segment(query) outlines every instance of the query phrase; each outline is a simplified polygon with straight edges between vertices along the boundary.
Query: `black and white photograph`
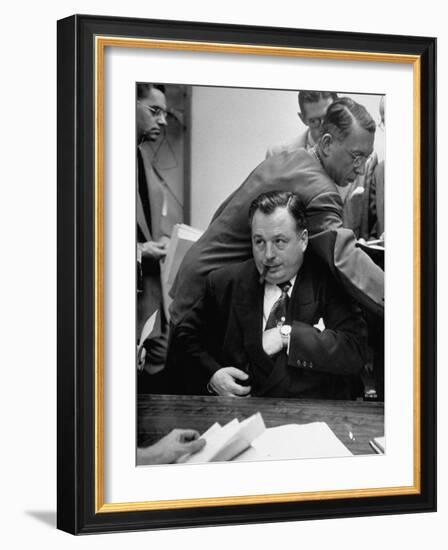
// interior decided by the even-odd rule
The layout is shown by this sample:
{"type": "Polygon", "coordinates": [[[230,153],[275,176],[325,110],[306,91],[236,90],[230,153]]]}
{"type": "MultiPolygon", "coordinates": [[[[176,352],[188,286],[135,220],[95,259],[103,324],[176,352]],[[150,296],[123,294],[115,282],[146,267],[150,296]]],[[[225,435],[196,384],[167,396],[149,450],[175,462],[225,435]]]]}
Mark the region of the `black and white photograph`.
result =
{"type": "Polygon", "coordinates": [[[306,84],[299,90],[223,87],[160,82],[137,82],[135,87],[136,187],[136,465],[332,458],[387,453],[384,417],[386,395],[384,382],[385,252],[385,186],[387,95],[346,90],[308,90],[306,84]]]}

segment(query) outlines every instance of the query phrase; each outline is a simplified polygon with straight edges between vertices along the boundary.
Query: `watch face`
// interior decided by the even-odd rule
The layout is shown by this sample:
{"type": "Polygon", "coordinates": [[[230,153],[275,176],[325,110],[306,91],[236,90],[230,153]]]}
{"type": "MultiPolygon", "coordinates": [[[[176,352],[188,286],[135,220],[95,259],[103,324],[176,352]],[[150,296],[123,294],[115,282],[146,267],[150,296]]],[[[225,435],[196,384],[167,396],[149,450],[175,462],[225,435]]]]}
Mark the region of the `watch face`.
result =
{"type": "Polygon", "coordinates": [[[280,330],[281,335],[284,336],[289,336],[289,335],[291,331],[291,326],[287,325],[283,325],[280,330]]]}

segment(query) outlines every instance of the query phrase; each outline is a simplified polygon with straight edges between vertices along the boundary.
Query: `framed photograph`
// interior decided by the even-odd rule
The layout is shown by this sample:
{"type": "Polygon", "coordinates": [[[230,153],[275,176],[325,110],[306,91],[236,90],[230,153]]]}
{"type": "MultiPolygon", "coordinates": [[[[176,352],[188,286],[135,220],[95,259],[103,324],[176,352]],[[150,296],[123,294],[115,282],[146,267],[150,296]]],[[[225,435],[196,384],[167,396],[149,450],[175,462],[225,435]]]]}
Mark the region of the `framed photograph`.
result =
{"type": "Polygon", "coordinates": [[[436,284],[435,133],[436,39],[379,35],[75,15],[58,22],[58,528],[74,534],[434,511],[436,507],[436,284]]]}

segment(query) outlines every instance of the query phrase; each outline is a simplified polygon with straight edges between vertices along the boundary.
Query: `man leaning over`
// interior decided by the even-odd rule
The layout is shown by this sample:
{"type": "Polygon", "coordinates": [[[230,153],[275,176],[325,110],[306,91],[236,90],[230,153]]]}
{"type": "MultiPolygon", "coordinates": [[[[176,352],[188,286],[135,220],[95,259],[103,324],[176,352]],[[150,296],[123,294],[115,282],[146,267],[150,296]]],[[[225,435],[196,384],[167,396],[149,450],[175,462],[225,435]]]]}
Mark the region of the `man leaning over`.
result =
{"type": "Polygon", "coordinates": [[[172,291],[171,319],[174,330],[181,325],[186,314],[204,295],[206,278],[209,273],[222,266],[246,260],[251,257],[251,238],[246,216],[249,205],[260,194],[275,190],[290,191],[298,195],[304,208],[310,239],[310,248],[322,259],[349,294],[373,312],[380,315],[384,314],[384,272],[360,249],[356,247],[356,237],[352,231],[343,227],[343,206],[337,186],[346,186],[365,170],[365,164],[373,149],[375,122],[364,107],[348,98],[341,98],[332,103],[328,109],[322,125],[322,136],[318,144],[310,152],[302,149],[273,156],[261,163],[218,209],[205,233],[189,250],[182,263],[172,291]]]}

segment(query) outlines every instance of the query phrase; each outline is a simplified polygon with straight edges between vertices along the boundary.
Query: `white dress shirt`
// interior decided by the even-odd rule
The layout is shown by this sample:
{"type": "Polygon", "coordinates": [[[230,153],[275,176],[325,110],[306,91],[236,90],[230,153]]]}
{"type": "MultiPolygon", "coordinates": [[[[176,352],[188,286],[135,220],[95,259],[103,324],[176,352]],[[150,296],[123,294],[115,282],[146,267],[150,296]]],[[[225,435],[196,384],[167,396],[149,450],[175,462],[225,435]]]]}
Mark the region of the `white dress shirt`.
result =
{"type": "MultiPolygon", "coordinates": [[[[280,297],[282,293],[281,288],[276,284],[272,284],[265,281],[264,292],[263,317],[263,321],[262,328],[264,332],[271,310],[274,304],[280,297]]],[[[290,281],[291,286],[287,293],[290,298],[297,276],[296,274],[290,281]]]]}

